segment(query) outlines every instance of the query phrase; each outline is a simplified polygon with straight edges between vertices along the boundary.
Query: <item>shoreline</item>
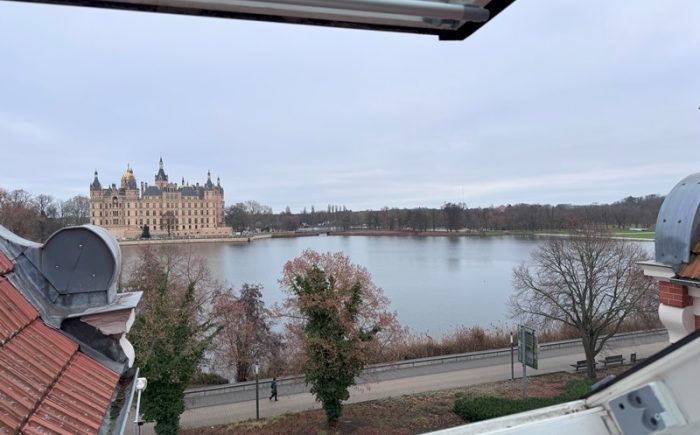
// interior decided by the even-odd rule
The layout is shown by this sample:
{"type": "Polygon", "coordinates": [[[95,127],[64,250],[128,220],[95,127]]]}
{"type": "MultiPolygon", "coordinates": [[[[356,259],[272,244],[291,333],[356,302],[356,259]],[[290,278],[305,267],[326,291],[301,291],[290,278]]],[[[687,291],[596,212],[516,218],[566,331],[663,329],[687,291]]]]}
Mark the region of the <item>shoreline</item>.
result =
{"type": "MultiPolygon", "coordinates": [[[[238,236],[207,238],[169,239],[118,240],[119,246],[134,246],[170,244],[207,243],[250,243],[257,240],[280,238],[313,237],[324,234],[328,236],[355,236],[378,237],[491,237],[514,236],[541,237],[571,237],[577,235],[572,233],[502,231],[474,232],[437,230],[433,231],[382,230],[331,230],[327,231],[292,231],[268,233],[260,233],[248,236],[238,236]]],[[[614,236],[610,238],[624,240],[644,242],[654,242],[653,238],[614,236]]]]}
{"type": "Polygon", "coordinates": [[[287,238],[300,237],[319,236],[321,232],[296,232],[291,231],[287,232],[260,233],[248,236],[215,237],[207,238],[178,238],[156,239],[118,240],[119,246],[136,246],[151,245],[174,244],[205,243],[235,243],[233,244],[249,243],[258,240],[278,238],[287,238]]]}
{"type": "Polygon", "coordinates": [[[257,240],[271,238],[270,234],[261,235],[259,234],[249,236],[235,236],[227,237],[205,238],[196,238],[184,239],[180,238],[162,239],[150,239],[128,240],[119,240],[118,242],[120,246],[134,246],[151,245],[174,244],[205,243],[248,243],[257,240]]]}

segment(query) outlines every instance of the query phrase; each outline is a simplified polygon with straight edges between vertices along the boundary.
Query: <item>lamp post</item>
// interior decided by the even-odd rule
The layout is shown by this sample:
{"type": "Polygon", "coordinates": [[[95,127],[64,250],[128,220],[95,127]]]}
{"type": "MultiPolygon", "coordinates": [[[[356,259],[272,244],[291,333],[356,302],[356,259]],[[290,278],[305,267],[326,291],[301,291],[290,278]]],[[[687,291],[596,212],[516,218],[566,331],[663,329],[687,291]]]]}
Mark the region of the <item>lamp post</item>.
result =
{"type": "Polygon", "coordinates": [[[258,377],[259,371],[259,366],[256,362],[254,365],[255,378],[256,386],[256,420],[259,420],[259,381],[258,377]]]}
{"type": "Polygon", "coordinates": [[[514,340],[513,333],[511,330],[510,334],[511,362],[511,380],[514,380],[514,340]]]}
{"type": "Polygon", "coordinates": [[[141,393],[146,389],[147,383],[147,378],[141,377],[136,379],[137,400],[135,416],[134,425],[134,435],[140,434],[140,428],[144,422],[140,417],[140,405],[141,393]]]}

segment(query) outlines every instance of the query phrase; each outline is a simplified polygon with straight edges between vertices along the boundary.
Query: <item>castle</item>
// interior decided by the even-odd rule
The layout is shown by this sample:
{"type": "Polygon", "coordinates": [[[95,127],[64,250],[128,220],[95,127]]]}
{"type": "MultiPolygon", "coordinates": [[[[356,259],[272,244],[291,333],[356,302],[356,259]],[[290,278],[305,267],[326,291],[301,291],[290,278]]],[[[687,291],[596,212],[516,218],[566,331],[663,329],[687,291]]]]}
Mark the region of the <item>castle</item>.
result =
{"type": "Polygon", "coordinates": [[[94,179],[90,186],[90,215],[91,223],[105,228],[118,238],[132,239],[142,236],[144,226],[148,226],[151,236],[185,237],[211,237],[231,235],[231,230],[224,224],[224,191],[218,178],[216,185],[212,184],[210,171],[206,183],[191,185],[185,183],[184,176],[180,186],[169,181],[160,158],[159,169],[155,176],[155,186],[142,182],[138,185],[132,169],[129,164],[121,179],[120,188],[115,184],[103,189],[98,179],[98,174],[95,170],[94,179]]]}

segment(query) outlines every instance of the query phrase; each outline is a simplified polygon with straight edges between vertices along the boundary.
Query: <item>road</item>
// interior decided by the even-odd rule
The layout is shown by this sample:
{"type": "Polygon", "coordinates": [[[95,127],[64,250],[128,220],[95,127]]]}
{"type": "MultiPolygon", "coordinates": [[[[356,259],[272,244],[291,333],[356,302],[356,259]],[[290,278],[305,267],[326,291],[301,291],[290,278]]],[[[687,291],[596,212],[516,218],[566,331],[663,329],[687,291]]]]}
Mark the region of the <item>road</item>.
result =
{"type": "MultiPolygon", "coordinates": [[[[492,358],[438,366],[399,370],[381,374],[381,380],[374,374],[375,380],[364,380],[368,383],[352,388],[349,403],[360,402],[417,393],[447,389],[510,379],[511,371],[510,358],[505,357],[492,358]]],[[[204,407],[187,410],[181,417],[181,428],[193,428],[223,424],[255,417],[255,399],[237,403],[204,407]]],[[[266,389],[260,391],[260,418],[288,413],[320,408],[320,404],[316,402],[311,394],[307,392],[290,394],[280,387],[279,402],[268,402],[266,389]]],[[[528,375],[533,375],[571,370],[570,364],[585,358],[581,348],[575,347],[554,350],[540,356],[539,370],[528,369],[528,375]]],[[[669,345],[666,339],[656,337],[652,340],[648,337],[643,339],[631,339],[618,342],[606,349],[601,355],[623,354],[627,360],[631,352],[636,352],[639,357],[646,357],[669,345]]],[[[144,435],[153,433],[152,425],[146,425],[141,430],[144,435]]],[[[516,379],[521,376],[522,370],[516,361],[516,379]]]]}

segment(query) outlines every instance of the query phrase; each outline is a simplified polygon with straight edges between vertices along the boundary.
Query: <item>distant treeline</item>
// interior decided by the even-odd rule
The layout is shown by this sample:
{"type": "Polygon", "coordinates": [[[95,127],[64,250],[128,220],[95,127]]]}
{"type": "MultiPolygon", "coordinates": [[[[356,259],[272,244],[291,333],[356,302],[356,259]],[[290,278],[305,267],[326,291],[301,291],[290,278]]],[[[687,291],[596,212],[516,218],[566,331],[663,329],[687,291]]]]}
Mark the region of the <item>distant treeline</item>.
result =
{"type": "Polygon", "coordinates": [[[270,207],[251,201],[235,204],[226,208],[226,223],[237,231],[277,230],[290,231],[306,228],[329,228],[347,230],[355,229],[407,231],[459,231],[463,230],[486,231],[510,230],[515,231],[570,230],[591,225],[623,229],[631,227],[653,228],[664,197],[657,195],[649,195],[642,197],[629,197],[611,204],[572,205],[566,204],[553,205],[523,204],[470,208],[465,203],[445,203],[441,208],[383,208],[379,210],[352,211],[343,206],[330,205],[324,210],[316,210],[314,206],[293,214],[288,206],[283,213],[275,214],[270,207]]]}
{"type": "MultiPolygon", "coordinates": [[[[426,231],[522,231],[571,230],[591,225],[623,229],[634,227],[653,228],[664,196],[648,195],[643,197],[629,197],[611,204],[573,205],[562,204],[558,205],[523,204],[470,208],[465,203],[445,203],[441,208],[393,208],[385,207],[379,210],[352,211],[343,206],[329,205],[324,209],[316,210],[314,206],[294,214],[288,206],[282,213],[274,213],[270,207],[254,201],[237,203],[226,208],[226,224],[236,232],[279,231],[291,231],[308,228],[343,230],[426,231]]],[[[65,226],[86,224],[90,222],[89,197],[81,195],[63,201],[44,194],[34,196],[24,190],[8,191],[0,187],[0,224],[21,236],[34,241],[43,241],[56,230],[65,226]]]]}

